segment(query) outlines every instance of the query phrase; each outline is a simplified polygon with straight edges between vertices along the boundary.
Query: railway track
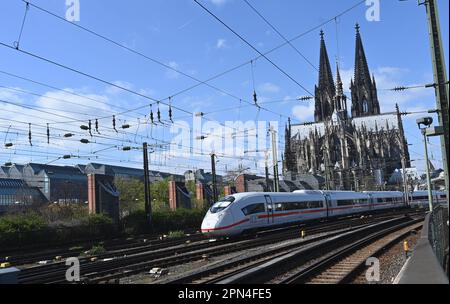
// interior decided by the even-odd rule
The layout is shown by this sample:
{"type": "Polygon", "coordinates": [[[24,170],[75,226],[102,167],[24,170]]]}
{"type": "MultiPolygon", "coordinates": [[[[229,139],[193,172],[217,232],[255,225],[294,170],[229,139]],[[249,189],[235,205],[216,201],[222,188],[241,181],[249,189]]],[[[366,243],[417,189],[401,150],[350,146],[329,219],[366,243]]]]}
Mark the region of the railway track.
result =
{"type": "MultiPolygon", "coordinates": [[[[108,257],[108,254],[114,255],[122,251],[138,252],[152,246],[157,246],[161,247],[165,245],[178,243],[180,244],[186,241],[193,241],[205,238],[201,233],[193,233],[191,234],[187,234],[187,236],[174,239],[161,239],[163,236],[147,235],[141,235],[134,237],[120,238],[104,241],[92,241],[92,242],[75,245],[68,247],[63,247],[24,254],[22,250],[21,253],[13,252],[3,252],[0,258],[0,263],[8,261],[9,262],[17,266],[24,265],[30,265],[42,261],[52,261],[56,256],[63,258],[79,256],[84,252],[90,250],[93,246],[102,245],[107,252],[100,257],[104,258],[108,257]],[[4,257],[8,257],[7,261],[4,257]]],[[[92,255],[96,257],[100,255],[92,255]]]]}
{"type": "MultiPolygon", "coordinates": [[[[154,246],[132,249],[137,251],[126,251],[111,252],[102,259],[98,259],[93,262],[88,259],[80,259],[81,273],[83,282],[90,283],[110,282],[120,278],[147,271],[155,267],[160,267],[164,268],[202,259],[206,256],[210,257],[270,244],[284,240],[300,238],[299,225],[294,229],[269,232],[265,232],[259,237],[254,239],[232,240],[219,240],[212,242],[205,240],[180,244],[173,246],[166,246],[162,244],[160,248],[154,246]]],[[[19,283],[65,283],[65,272],[68,268],[62,260],[61,262],[24,269],[19,276],[19,283]]],[[[399,215],[397,214],[381,215],[379,217],[355,218],[337,222],[316,224],[315,226],[302,227],[310,235],[372,223],[399,215]]]]}
{"type": "Polygon", "coordinates": [[[415,223],[401,229],[388,234],[389,235],[376,239],[381,235],[385,234],[385,230],[379,233],[368,237],[360,241],[343,248],[339,252],[335,253],[328,257],[324,257],[305,269],[296,273],[285,279],[280,283],[290,284],[294,283],[315,284],[341,284],[350,283],[357,273],[363,269],[366,260],[371,257],[376,257],[383,251],[389,248],[411,233],[412,231],[416,231],[422,227],[422,223],[415,223]]]}
{"type": "MultiPolygon", "coordinates": [[[[326,265],[331,266],[331,264],[320,264],[322,268],[318,268],[320,262],[324,262],[325,258],[333,259],[337,262],[339,258],[350,254],[350,250],[344,253],[343,248],[348,250],[358,248],[371,240],[384,237],[382,236],[390,232],[403,231],[402,229],[410,229],[410,225],[414,225],[415,229],[420,226],[421,219],[394,219],[367,226],[357,229],[352,229],[324,239],[314,241],[307,245],[302,246],[295,249],[287,248],[279,253],[269,252],[265,256],[261,254],[258,256],[248,257],[222,265],[187,275],[168,283],[244,284],[249,283],[270,283],[275,284],[296,283],[305,282],[303,276],[306,272],[311,276],[318,276],[327,270],[326,265]],[[342,255],[338,255],[336,250],[342,250],[342,255]],[[301,270],[297,271],[296,270],[300,265],[301,270]]],[[[357,272],[358,268],[365,259],[362,258],[366,255],[361,254],[357,264],[354,270],[348,269],[347,279],[352,274],[357,272]]],[[[337,269],[341,266],[336,265],[337,269]]]]}

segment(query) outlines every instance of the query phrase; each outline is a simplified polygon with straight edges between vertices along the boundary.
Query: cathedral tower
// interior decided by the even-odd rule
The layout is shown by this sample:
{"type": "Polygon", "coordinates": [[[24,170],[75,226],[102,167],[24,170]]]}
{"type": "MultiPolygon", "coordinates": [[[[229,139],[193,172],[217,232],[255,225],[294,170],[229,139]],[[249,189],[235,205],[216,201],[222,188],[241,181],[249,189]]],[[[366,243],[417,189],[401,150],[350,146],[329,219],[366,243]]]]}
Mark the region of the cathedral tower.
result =
{"type": "Polygon", "coordinates": [[[320,33],[321,38],[320,55],[319,75],[319,79],[318,86],[315,86],[315,122],[320,122],[330,118],[334,110],[334,104],[333,100],[335,96],[336,92],[333,77],[325,43],[324,38],[324,33],[322,30],[320,33]]]}
{"type": "Polygon", "coordinates": [[[356,40],[355,63],[354,79],[351,82],[350,88],[352,99],[352,117],[360,117],[380,114],[380,108],[377,95],[376,83],[374,77],[371,78],[364,50],[360,33],[360,26],[356,23],[356,40]]]}

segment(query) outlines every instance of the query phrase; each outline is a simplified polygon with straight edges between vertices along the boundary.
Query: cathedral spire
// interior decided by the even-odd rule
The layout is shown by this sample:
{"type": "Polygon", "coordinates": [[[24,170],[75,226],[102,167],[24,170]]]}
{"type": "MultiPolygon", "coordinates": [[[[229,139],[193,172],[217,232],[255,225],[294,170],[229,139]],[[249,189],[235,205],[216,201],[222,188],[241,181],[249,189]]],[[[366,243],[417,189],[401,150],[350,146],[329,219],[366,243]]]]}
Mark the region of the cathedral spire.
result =
{"type": "Polygon", "coordinates": [[[333,79],[331,67],[324,38],[324,33],[321,29],[320,37],[321,36],[320,56],[319,73],[319,89],[330,89],[334,94],[335,88],[335,87],[333,79]]]}
{"type": "Polygon", "coordinates": [[[319,75],[318,86],[316,86],[315,93],[315,118],[316,122],[322,121],[331,117],[334,109],[333,99],[336,91],[326,46],[324,38],[324,33],[321,29],[320,34],[321,39],[320,44],[320,52],[319,75]]]}
{"type": "Polygon", "coordinates": [[[359,85],[368,82],[366,81],[370,82],[371,78],[365,53],[360,32],[360,27],[357,22],[356,27],[356,39],[355,62],[355,67],[354,76],[355,84],[359,85]]]}
{"type": "Polygon", "coordinates": [[[336,77],[337,95],[343,96],[342,95],[344,94],[343,89],[343,85],[340,74],[339,68],[339,64],[337,61],[336,66],[337,66],[336,77]]]}
{"type": "Polygon", "coordinates": [[[337,90],[336,88],[335,102],[335,106],[336,112],[338,112],[340,116],[341,119],[347,119],[347,107],[346,102],[347,104],[345,93],[344,95],[343,85],[340,74],[339,66],[339,62],[336,62],[336,84],[337,90]]]}
{"type": "Polygon", "coordinates": [[[356,24],[356,37],[355,60],[354,78],[351,84],[352,100],[352,117],[358,117],[376,115],[380,113],[380,108],[377,95],[376,83],[374,77],[371,77],[362,41],[359,24],[356,24]]]}

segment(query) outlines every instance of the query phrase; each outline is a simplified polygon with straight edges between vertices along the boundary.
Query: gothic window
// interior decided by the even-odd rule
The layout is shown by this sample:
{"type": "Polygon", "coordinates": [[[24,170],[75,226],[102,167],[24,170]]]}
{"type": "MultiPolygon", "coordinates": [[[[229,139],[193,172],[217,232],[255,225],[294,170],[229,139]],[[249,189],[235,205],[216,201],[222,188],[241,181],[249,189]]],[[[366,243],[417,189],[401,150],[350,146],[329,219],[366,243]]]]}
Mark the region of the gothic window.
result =
{"type": "Polygon", "coordinates": [[[369,109],[368,108],[368,102],[364,97],[363,102],[363,113],[368,113],[369,109]]]}

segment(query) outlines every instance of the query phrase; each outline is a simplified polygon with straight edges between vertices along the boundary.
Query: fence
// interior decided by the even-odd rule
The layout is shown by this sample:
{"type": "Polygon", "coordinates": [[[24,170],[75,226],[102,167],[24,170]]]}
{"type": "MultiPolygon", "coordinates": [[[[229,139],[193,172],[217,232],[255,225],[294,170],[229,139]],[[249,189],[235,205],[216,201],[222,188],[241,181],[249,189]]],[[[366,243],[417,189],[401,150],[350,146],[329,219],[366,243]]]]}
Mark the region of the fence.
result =
{"type": "Polygon", "coordinates": [[[449,218],[448,213],[448,206],[438,205],[433,211],[430,216],[429,225],[428,235],[430,243],[436,256],[438,261],[445,271],[448,277],[449,250],[449,229],[448,222],[449,218]]]}

